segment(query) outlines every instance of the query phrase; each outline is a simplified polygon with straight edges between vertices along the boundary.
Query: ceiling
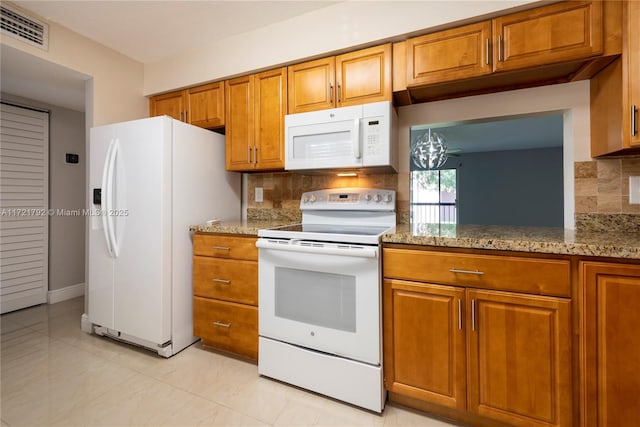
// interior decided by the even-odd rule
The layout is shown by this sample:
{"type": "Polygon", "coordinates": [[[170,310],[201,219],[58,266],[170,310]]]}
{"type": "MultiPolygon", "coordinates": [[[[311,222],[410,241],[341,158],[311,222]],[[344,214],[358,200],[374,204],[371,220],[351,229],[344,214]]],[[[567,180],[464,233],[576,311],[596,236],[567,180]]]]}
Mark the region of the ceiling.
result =
{"type": "Polygon", "coordinates": [[[45,19],[59,24],[142,63],[154,62],[186,51],[204,47],[213,40],[219,40],[279,22],[334,4],[339,1],[191,1],[162,0],[128,1],[68,1],[48,0],[44,1],[18,0],[12,3],[45,19]]]}
{"type": "MultiPolygon", "coordinates": [[[[266,26],[337,3],[339,1],[178,1],[174,0],[90,1],[23,1],[19,0],[11,2],[29,15],[59,24],[101,44],[109,47],[141,63],[151,62],[205,46],[211,40],[218,40],[266,26]]],[[[0,66],[1,86],[3,92],[78,111],[85,111],[85,83],[90,77],[7,46],[3,46],[0,53],[0,66]]]]}
{"type": "Polygon", "coordinates": [[[507,117],[486,119],[462,123],[444,123],[413,126],[411,130],[411,140],[414,141],[430,129],[438,133],[444,138],[448,153],[455,155],[464,153],[534,149],[556,147],[563,147],[563,115],[559,112],[550,114],[536,115],[521,117],[507,117]]]}

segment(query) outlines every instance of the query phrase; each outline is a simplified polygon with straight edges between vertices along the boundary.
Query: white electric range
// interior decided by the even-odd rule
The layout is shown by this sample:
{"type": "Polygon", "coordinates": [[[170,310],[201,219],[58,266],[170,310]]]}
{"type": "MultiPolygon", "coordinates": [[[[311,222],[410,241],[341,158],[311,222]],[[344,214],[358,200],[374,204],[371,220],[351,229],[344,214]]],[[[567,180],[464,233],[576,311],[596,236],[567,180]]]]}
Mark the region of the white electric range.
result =
{"type": "Polygon", "coordinates": [[[259,249],[259,373],[298,386],[378,412],[383,410],[386,397],[382,377],[381,272],[380,239],[383,233],[395,230],[395,191],[355,188],[321,190],[304,193],[301,200],[302,223],[260,230],[256,244],[259,249]]]}

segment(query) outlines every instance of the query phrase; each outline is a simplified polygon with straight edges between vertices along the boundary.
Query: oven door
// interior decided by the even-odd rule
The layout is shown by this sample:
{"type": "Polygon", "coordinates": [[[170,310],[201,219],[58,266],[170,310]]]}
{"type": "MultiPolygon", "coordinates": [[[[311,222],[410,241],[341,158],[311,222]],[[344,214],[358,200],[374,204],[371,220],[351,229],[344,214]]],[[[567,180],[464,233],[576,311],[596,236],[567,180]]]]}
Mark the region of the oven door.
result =
{"type": "Polygon", "coordinates": [[[284,240],[264,238],[258,240],[259,256],[259,335],[314,350],[337,355],[375,365],[380,365],[380,259],[378,246],[342,244],[295,240],[284,240]]]}

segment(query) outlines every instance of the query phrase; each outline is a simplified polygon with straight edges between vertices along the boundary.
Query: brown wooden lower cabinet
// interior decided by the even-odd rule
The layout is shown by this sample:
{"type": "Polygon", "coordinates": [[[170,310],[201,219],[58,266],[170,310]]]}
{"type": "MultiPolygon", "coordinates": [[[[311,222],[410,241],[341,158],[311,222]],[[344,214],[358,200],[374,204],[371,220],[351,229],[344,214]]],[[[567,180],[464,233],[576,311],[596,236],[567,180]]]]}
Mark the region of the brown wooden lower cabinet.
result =
{"type": "Polygon", "coordinates": [[[464,410],[466,407],[466,365],[465,336],[461,313],[465,297],[464,288],[426,284],[396,280],[385,280],[384,285],[385,339],[385,379],[388,390],[444,406],[464,410]]]}
{"type": "Polygon", "coordinates": [[[256,238],[252,237],[196,233],[193,238],[193,335],[202,338],[202,344],[255,360],[258,358],[258,274],[256,238]]]}
{"type": "MultiPolygon", "coordinates": [[[[462,276],[459,280],[499,280],[502,288],[523,288],[515,282],[521,276],[525,282],[537,283],[540,289],[566,289],[570,288],[569,261],[565,258],[557,260],[565,265],[549,275],[547,270],[523,269],[527,276],[515,275],[508,276],[489,265],[485,255],[466,254],[457,263],[467,263],[465,270],[459,269],[454,258],[450,263],[442,263],[442,253],[407,249],[384,248],[384,368],[385,384],[392,401],[477,426],[525,426],[529,427],[574,426],[572,304],[569,298],[434,283],[431,277],[452,279],[450,270],[462,276]],[[405,276],[420,269],[424,278],[419,281],[393,278],[388,276],[405,276]],[[413,263],[410,268],[400,268],[406,255],[411,259],[420,258],[420,264],[413,263]],[[394,265],[385,266],[389,260],[395,261],[394,265]],[[475,268],[484,263],[484,270],[475,268]]],[[[505,270],[520,268],[525,259],[505,257],[505,270]]],[[[534,264],[530,265],[546,265],[544,260],[534,264]]]]}
{"type": "Polygon", "coordinates": [[[640,426],[640,265],[593,262],[583,262],[580,266],[581,284],[580,295],[582,303],[581,319],[583,332],[580,349],[581,371],[581,409],[583,420],[582,425],[588,427],[640,426]]]}
{"type": "Polygon", "coordinates": [[[193,305],[194,315],[194,334],[202,339],[203,344],[250,358],[256,360],[258,356],[258,307],[199,297],[195,296],[193,305]]]}
{"type": "Polygon", "coordinates": [[[468,411],[515,426],[572,426],[572,403],[571,304],[569,299],[483,290],[466,290],[467,303],[468,383],[468,411]]]}

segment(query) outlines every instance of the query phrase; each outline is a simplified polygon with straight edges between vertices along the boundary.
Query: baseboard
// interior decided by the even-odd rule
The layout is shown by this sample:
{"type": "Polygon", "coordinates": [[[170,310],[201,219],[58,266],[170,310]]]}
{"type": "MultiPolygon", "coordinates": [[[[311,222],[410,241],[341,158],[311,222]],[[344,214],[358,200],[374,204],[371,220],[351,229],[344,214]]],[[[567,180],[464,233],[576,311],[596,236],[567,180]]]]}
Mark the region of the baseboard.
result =
{"type": "Polygon", "coordinates": [[[48,304],[53,304],[74,298],[84,295],[85,290],[85,286],[84,282],[79,284],[69,286],[59,289],[48,291],[48,297],[47,295],[48,304]]]}

